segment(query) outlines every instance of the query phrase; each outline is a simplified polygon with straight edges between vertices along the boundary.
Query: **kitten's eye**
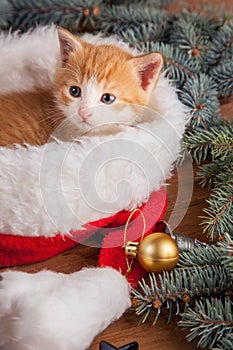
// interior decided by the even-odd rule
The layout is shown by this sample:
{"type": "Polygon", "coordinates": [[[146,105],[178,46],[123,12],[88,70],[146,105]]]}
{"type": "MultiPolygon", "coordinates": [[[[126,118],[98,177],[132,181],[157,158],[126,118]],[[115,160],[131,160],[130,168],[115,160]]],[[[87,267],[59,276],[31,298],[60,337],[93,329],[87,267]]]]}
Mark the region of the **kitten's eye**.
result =
{"type": "Polygon", "coordinates": [[[106,93],[101,97],[101,101],[106,104],[110,104],[114,102],[116,98],[114,95],[107,93],[106,93]]]}
{"type": "Polygon", "coordinates": [[[79,87],[75,86],[71,86],[69,89],[69,91],[70,95],[76,98],[81,96],[81,89],[79,87]]]}

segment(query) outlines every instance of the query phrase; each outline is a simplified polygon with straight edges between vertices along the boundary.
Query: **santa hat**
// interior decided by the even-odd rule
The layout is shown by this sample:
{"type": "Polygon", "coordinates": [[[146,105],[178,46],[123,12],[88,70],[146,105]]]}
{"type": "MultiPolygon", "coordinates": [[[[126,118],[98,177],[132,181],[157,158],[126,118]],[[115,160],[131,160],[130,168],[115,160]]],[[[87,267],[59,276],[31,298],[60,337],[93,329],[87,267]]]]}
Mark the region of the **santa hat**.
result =
{"type": "MultiPolygon", "coordinates": [[[[0,266],[9,266],[43,260],[69,249],[99,229],[103,235],[99,266],[112,266],[124,274],[126,270],[125,259],[122,248],[123,242],[123,230],[131,210],[140,207],[146,220],[146,235],[157,230],[157,223],[162,217],[166,208],[167,196],[164,187],[180,151],[180,143],[187,119],[183,105],[178,100],[175,89],[162,74],[153,95],[153,104],[156,108],[155,117],[153,123],[142,123],[135,128],[127,127],[119,134],[100,137],[81,138],[72,142],[65,142],[55,139],[47,145],[10,148],[0,147],[0,266]]],[[[93,337],[124,312],[130,305],[128,283],[116,270],[99,268],[86,270],[68,275],[45,271],[33,275],[14,271],[4,272],[0,277],[0,348],[5,349],[78,349],[83,350],[88,348],[93,337]],[[93,289],[96,293],[93,299],[93,289]]],[[[56,27],[40,27],[32,32],[21,35],[17,34],[1,35],[0,40],[1,55],[0,60],[1,92],[11,92],[31,89],[35,87],[51,87],[53,80],[59,49],[56,27]],[[15,61],[15,51],[17,51],[17,65],[15,61]]],[[[142,232],[142,222],[139,216],[134,215],[126,236],[131,240],[139,240],[142,232]]],[[[100,44],[105,43],[113,43],[130,50],[126,45],[113,39],[105,39],[100,37],[86,36],[87,40],[100,44]]],[[[141,267],[135,262],[133,274],[129,276],[130,283],[134,285],[144,273],[141,267]]]]}
{"type": "MultiPolygon", "coordinates": [[[[161,189],[170,175],[180,151],[180,143],[187,119],[184,108],[178,99],[175,89],[162,74],[153,97],[153,105],[157,107],[153,123],[143,123],[134,128],[126,126],[120,134],[89,138],[85,137],[73,142],[63,142],[56,139],[46,145],[11,148],[0,147],[0,205],[1,209],[0,228],[0,266],[9,266],[43,260],[69,249],[101,227],[104,237],[109,233],[107,227],[124,226],[130,211],[137,207],[150,208],[151,212],[150,228],[162,217],[166,203],[166,193],[161,189]]],[[[47,87],[52,85],[59,50],[57,34],[55,27],[43,27],[22,35],[16,34],[1,35],[0,40],[1,53],[0,62],[1,88],[2,92],[10,92],[33,88],[34,86],[47,87]],[[17,66],[13,58],[15,50],[17,50],[17,66]]],[[[88,36],[89,41],[93,40],[99,44],[111,40],[98,37],[88,36]]],[[[126,47],[125,44],[119,43],[114,39],[115,44],[126,47]]]]}

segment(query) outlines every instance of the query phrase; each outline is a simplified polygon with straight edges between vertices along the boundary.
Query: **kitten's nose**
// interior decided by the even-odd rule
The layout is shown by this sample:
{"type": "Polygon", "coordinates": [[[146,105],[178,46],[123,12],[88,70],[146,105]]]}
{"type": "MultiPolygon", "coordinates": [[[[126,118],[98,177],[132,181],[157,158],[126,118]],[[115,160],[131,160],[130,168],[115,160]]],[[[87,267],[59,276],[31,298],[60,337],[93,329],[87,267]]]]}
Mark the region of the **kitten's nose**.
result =
{"type": "Polygon", "coordinates": [[[82,104],[79,109],[79,113],[80,117],[84,120],[82,121],[86,121],[91,115],[88,111],[88,106],[86,104],[82,104]]]}

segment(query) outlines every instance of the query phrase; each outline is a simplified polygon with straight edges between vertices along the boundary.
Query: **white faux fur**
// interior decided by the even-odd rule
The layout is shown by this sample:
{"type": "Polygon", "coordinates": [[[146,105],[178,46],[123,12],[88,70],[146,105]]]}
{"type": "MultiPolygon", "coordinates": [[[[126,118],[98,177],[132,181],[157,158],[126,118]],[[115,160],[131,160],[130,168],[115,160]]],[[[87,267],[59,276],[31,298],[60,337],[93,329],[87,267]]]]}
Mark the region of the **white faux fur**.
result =
{"type": "Polygon", "coordinates": [[[129,288],[127,281],[119,272],[110,268],[91,268],[67,275],[50,271],[44,271],[34,274],[13,271],[3,272],[0,284],[0,350],[83,350],[88,348],[94,337],[115,320],[119,318],[130,305],[129,288]]]}
{"type": "Polygon", "coordinates": [[[56,69],[58,50],[58,40],[55,26],[49,27],[39,27],[37,30],[21,35],[18,32],[0,35],[0,46],[1,50],[0,63],[0,75],[1,81],[0,92],[5,92],[29,90],[36,86],[46,86],[51,83],[56,69]]]}
{"type": "MultiPolygon", "coordinates": [[[[132,209],[146,202],[151,192],[158,189],[170,175],[171,171],[180,151],[180,141],[185,128],[186,116],[184,108],[177,97],[175,88],[171,86],[168,80],[162,74],[150,104],[154,119],[153,123],[141,123],[137,128],[126,127],[119,135],[87,138],[83,137],[75,142],[62,142],[57,140],[40,147],[29,146],[27,149],[20,147],[16,149],[0,148],[0,205],[1,209],[0,232],[32,236],[43,235],[48,237],[54,236],[57,232],[68,233],[72,230],[81,229],[83,224],[111,215],[123,209],[132,209]]],[[[21,36],[11,35],[0,38],[0,46],[1,50],[0,65],[1,87],[2,91],[11,91],[32,88],[37,85],[47,86],[51,84],[56,67],[58,51],[58,43],[56,29],[52,27],[45,27],[21,36]],[[17,63],[12,51],[17,52],[17,63]]],[[[105,42],[109,43],[111,39],[106,39],[88,35],[86,39],[99,44],[105,42]]],[[[117,39],[112,39],[115,44],[117,39]]],[[[117,43],[121,46],[126,44],[117,43]]]]}

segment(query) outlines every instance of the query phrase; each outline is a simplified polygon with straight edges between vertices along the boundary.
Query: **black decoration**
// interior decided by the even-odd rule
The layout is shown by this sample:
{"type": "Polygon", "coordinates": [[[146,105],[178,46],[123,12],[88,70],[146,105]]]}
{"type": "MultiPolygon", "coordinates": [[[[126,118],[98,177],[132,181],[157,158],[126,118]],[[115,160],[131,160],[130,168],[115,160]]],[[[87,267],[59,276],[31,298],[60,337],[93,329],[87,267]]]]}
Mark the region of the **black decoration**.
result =
{"type": "Polygon", "coordinates": [[[104,341],[101,341],[100,344],[99,350],[138,350],[139,346],[138,348],[139,344],[136,342],[132,342],[123,346],[119,348],[116,347],[104,341]]]}

